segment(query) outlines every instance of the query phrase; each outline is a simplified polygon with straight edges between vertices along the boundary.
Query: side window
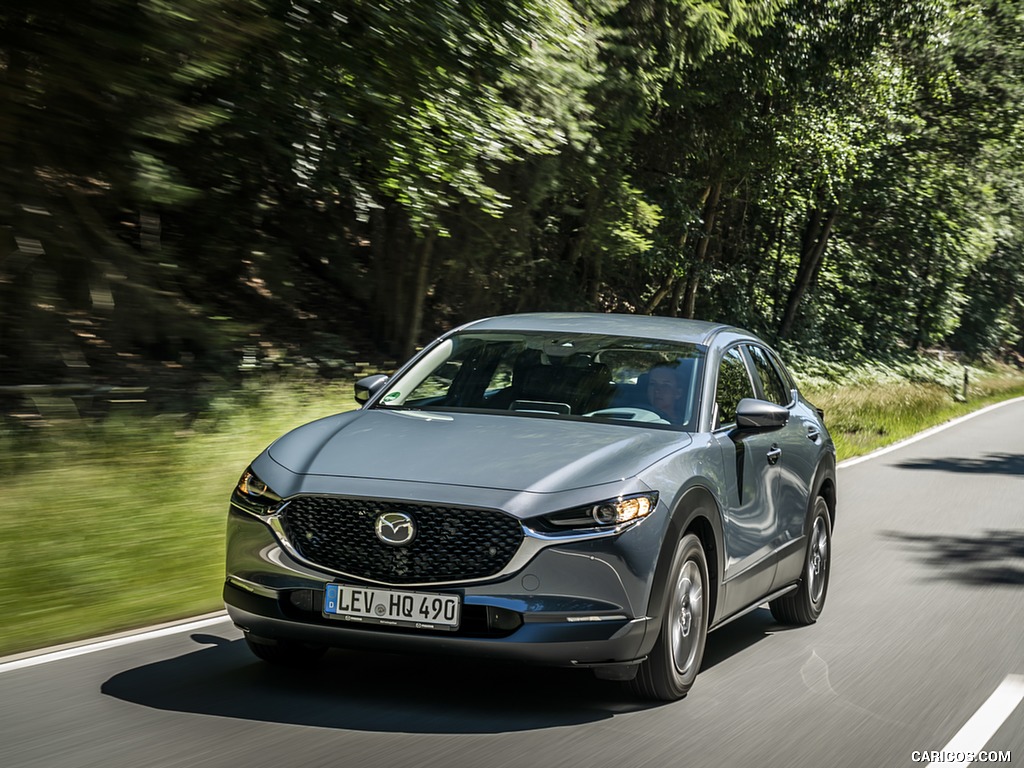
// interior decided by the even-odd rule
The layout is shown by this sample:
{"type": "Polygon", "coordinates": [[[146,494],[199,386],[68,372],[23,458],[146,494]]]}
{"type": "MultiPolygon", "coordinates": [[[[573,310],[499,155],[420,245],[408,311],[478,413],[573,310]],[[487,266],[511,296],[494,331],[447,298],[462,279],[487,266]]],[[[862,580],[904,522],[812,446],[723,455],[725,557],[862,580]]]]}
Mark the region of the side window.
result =
{"type": "Polygon", "coordinates": [[[791,398],[791,391],[798,387],[791,373],[775,353],[770,350],[765,350],[768,357],[774,365],[775,368],[779,373],[786,389],[791,398]]]}
{"type": "Polygon", "coordinates": [[[784,385],[783,381],[775,367],[769,359],[766,351],[760,347],[751,345],[748,349],[761,382],[764,396],[767,400],[776,404],[785,406],[789,404],[792,399],[788,388],[784,385]]]}
{"type": "Polygon", "coordinates": [[[507,380],[511,367],[510,344],[486,344],[469,346],[445,360],[422,380],[405,399],[397,402],[416,406],[439,405],[458,405],[470,407],[482,407],[487,389],[502,386],[502,382],[507,380]]]}
{"type": "Polygon", "coordinates": [[[718,416],[716,428],[734,424],[736,419],[736,410],[741,399],[754,397],[754,390],[740,348],[733,348],[727,352],[723,358],[719,368],[716,392],[716,400],[718,407],[718,416]]]}
{"type": "Polygon", "coordinates": [[[486,388],[487,391],[499,390],[509,387],[513,381],[513,368],[514,360],[508,357],[506,357],[499,361],[486,388]]]}

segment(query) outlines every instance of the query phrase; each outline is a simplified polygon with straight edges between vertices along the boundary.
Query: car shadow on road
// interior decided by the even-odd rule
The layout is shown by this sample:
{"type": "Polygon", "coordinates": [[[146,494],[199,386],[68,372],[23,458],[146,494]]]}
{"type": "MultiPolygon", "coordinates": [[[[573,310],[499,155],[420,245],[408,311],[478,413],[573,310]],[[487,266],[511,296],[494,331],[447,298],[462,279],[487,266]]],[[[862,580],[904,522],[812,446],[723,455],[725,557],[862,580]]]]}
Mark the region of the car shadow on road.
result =
{"type": "Polygon", "coordinates": [[[487,734],[559,727],[594,722],[651,707],[650,703],[639,701],[619,684],[598,681],[587,671],[488,663],[475,660],[333,650],[312,669],[290,669],[271,666],[254,658],[243,641],[196,634],[191,639],[207,647],[184,655],[124,671],[103,683],[102,692],[115,698],[158,709],[268,722],[374,732],[487,734]]]}
{"type": "MultiPolygon", "coordinates": [[[[102,684],[102,692],[117,699],[156,709],[258,721],[371,732],[487,734],[552,728],[596,722],[662,705],[638,700],[623,684],[596,680],[589,671],[495,663],[472,659],[388,654],[332,650],[317,666],[305,669],[276,668],[254,658],[243,641],[198,633],[191,637],[202,649],[121,672],[102,684]]],[[[710,635],[702,669],[709,669],[781,629],[766,610],[758,610],[710,635]]],[[[684,708],[693,705],[688,698],[671,705],[684,708]]]]}
{"type": "Polygon", "coordinates": [[[933,570],[933,578],[957,581],[976,586],[1024,586],[1024,530],[989,530],[976,536],[951,536],[890,531],[881,533],[884,537],[905,547],[933,570]]]}
{"type": "Polygon", "coordinates": [[[939,471],[955,473],[1015,475],[1024,475],[1024,455],[1020,454],[1000,453],[991,453],[981,457],[957,457],[911,460],[895,464],[898,468],[939,471]]]}
{"type": "Polygon", "coordinates": [[[701,669],[702,673],[776,634],[800,628],[795,626],[782,625],[775,620],[767,606],[761,606],[709,634],[701,669]]]}

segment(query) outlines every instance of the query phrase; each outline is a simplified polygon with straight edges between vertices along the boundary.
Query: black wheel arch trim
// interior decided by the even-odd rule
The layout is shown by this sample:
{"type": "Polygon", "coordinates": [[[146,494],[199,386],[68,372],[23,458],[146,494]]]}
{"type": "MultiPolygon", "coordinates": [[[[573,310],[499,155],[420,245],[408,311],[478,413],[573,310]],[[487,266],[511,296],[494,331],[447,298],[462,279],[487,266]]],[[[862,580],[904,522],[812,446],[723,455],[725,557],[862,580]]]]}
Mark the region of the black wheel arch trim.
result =
{"type": "Polygon", "coordinates": [[[724,565],[723,538],[723,527],[720,508],[712,492],[705,486],[697,484],[686,489],[675,504],[662,541],[648,604],[648,631],[643,640],[640,656],[649,654],[658,637],[672,559],[678,543],[692,526],[701,519],[706,520],[713,537],[713,552],[705,545],[705,555],[708,560],[710,585],[713,591],[711,604],[709,608],[709,625],[713,623],[717,602],[721,592],[722,576],[724,565]]]}
{"type": "Polygon", "coordinates": [[[831,526],[834,532],[837,513],[837,473],[835,457],[833,453],[827,453],[820,461],[814,475],[808,500],[808,506],[804,529],[805,536],[810,534],[810,527],[813,521],[815,501],[819,495],[823,496],[829,509],[831,526]],[[826,484],[830,484],[830,490],[823,494],[822,491],[826,484]]]}

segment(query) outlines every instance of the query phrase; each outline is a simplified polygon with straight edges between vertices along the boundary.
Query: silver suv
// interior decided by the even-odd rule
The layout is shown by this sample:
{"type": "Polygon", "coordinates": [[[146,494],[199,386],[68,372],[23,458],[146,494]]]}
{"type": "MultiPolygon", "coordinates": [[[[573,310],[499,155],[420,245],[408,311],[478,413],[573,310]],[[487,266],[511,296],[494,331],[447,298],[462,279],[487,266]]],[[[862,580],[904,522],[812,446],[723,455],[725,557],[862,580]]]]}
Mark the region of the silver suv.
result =
{"type": "Polygon", "coordinates": [[[372,376],[355,384],[361,408],[301,426],[273,443],[246,468],[230,500],[225,596],[228,612],[257,656],[272,663],[311,663],[331,647],[461,654],[592,669],[600,679],[625,680],[643,697],[671,701],[687,694],[700,667],[708,632],[767,601],[779,622],[809,625],[817,620],[826,598],[836,501],[835,450],[820,413],[804,400],[776,353],[751,334],[723,325],[658,317],[567,313],[511,315],[473,322],[436,339],[391,377],[372,376]]]}

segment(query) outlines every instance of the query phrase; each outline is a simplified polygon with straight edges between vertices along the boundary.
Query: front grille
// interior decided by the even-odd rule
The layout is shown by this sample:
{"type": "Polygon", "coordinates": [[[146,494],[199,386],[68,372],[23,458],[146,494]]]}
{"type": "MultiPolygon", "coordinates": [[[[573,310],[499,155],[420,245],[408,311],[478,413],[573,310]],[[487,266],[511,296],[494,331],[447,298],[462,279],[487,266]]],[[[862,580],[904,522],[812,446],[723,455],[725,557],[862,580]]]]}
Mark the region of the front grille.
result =
{"type": "Polygon", "coordinates": [[[294,498],[281,514],[285,534],[300,555],[310,562],[335,571],[386,583],[403,584],[456,581],[487,577],[499,572],[506,566],[520,546],[523,535],[519,521],[498,511],[357,499],[312,496],[294,498]],[[376,535],[375,524],[379,515],[389,512],[401,512],[412,516],[418,533],[410,544],[403,546],[386,545],[376,535]]]}

